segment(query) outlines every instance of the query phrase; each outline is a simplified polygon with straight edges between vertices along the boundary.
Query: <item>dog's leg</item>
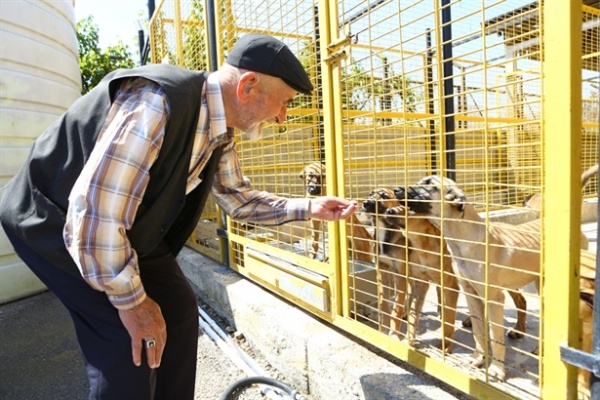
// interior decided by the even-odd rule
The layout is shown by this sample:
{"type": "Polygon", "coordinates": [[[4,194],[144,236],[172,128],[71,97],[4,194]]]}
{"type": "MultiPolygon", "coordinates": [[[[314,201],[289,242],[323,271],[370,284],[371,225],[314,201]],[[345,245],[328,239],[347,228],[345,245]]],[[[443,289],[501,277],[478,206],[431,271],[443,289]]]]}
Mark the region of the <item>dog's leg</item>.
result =
{"type": "Polygon", "coordinates": [[[504,364],[506,348],[505,345],[505,330],[503,318],[504,316],[504,294],[502,290],[498,289],[488,288],[488,315],[490,327],[490,342],[492,350],[492,360],[488,368],[488,374],[490,378],[494,378],[503,381],[505,378],[505,369],[504,364]]]}
{"type": "Polygon", "coordinates": [[[389,302],[389,267],[379,256],[376,265],[377,293],[378,317],[378,321],[382,329],[389,326],[390,317],[389,302]]]}
{"type": "MultiPolygon", "coordinates": [[[[321,220],[312,219],[311,222],[312,227],[311,236],[311,251],[309,255],[311,259],[316,259],[318,253],[319,247],[319,242],[321,227],[321,220]]],[[[325,254],[323,257],[325,258],[325,254]]]]}
{"type": "Polygon", "coordinates": [[[523,337],[526,330],[526,300],[522,294],[517,290],[509,290],[508,292],[514,303],[516,307],[517,311],[517,321],[514,328],[508,332],[508,337],[512,339],[519,339],[523,337]]]}
{"type": "MultiPolygon", "coordinates": [[[[500,380],[504,380],[505,376],[504,364],[505,354],[505,348],[503,316],[503,309],[504,295],[501,289],[488,288],[488,317],[490,325],[490,342],[492,350],[492,359],[487,370],[490,378],[494,378],[500,380]]],[[[485,303],[484,302],[484,289],[482,285],[463,281],[461,284],[465,293],[473,327],[473,335],[475,343],[475,350],[471,357],[469,364],[476,367],[480,367],[484,364],[485,358],[485,333],[487,328],[483,320],[485,303]]]]}
{"type": "Polygon", "coordinates": [[[407,311],[407,340],[409,344],[413,344],[417,335],[417,329],[425,298],[429,283],[421,280],[413,279],[409,283],[409,291],[408,299],[409,308],[407,311]]]}
{"type": "Polygon", "coordinates": [[[457,308],[459,293],[459,288],[456,279],[453,277],[446,277],[444,281],[446,284],[443,290],[444,300],[444,311],[440,316],[443,326],[443,339],[442,346],[444,353],[449,354],[452,352],[457,308]]]}
{"type": "Polygon", "coordinates": [[[442,312],[442,297],[443,295],[441,286],[436,286],[436,291],[438,303],[437,311],[439,316],[441,316],[442,312]]]}
{"type": "Polygon", "coordinates": [[[348,243],[350,254],[352,254],[355,259],[368,262],[373,262],[373,249],[372,251],[373,238],[371,234],[362,226],[360,220],[353,214],[351,218],[351,223],[347,222],[347,229],[349,233],[348,239],[348,243]]]}
{"type": "MultiPolygon", "coordinates": [[[[526,320],[527,316],[526,311],[526,300],[522,294],[517,290],[509,290],[508,292],[514,303],[517,310],[517,320],[514,328],[508,332],[508,337],[512,339],[519,339],[523,337],[526,330],[526,320]]],[[[472,326],[471,321],[468,315],[462,322],[462,326],[466,328],[471,328],[472,326]]]]}
{"type": "Polygon", "coordinates": [[[401,321],[404,310],[404,306],[406,297],[407,281],[405,272],[406,270],[406,262],[403,260],[394,260],[394,267],[391,272],[393,274],[394,288],[395,293],[394,298],[394,304],[390,319],[390,326],[389,335],[401,340],[401,321]]]}
{"type": "Polygon", "coordinates": [[[469,312],[471,319],[473,336],[475,344],[475,349],[473,353],[470,357],[469,364],[475,367],[479,367],[483,365],[484,361],[485,349],[484,331],[485,327],[483,319],[484,313],[484,302],[475,289],[472,283],[463,280],[460,284],[465,294],[469,312]]]}

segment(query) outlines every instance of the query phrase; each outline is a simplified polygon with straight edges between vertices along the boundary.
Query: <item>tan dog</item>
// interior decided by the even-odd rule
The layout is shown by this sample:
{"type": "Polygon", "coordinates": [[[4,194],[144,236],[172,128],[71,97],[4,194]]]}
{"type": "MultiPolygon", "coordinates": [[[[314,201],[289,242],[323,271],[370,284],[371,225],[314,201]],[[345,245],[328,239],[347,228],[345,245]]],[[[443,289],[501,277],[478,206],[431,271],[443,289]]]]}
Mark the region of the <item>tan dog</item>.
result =
{"type": "MultiPolygon", "coordinates": [[[[507,336],[512,339],[519,339],[523,338],[526,327],[526,300],[519,290],[510,290],[507,291],[514,303],[517,313],[517,319],[514,328],[509,331],[507,336]]],[[[394,188],[394,195],[400,200],[406,200],[406,195],[404,190],[402,187],[394,188]]],[[[462,322],[462,326],[465,328],[472,328],[472,322],[470,316],[467,316],[462,322]]],[[[439,236],[439,229],[438,231],[438,238],[439,236]]],[[[410,211],[408,212],[415,213],[410,211]]]]}
{"type": "MultiPolygon", "coordinates": [[[[581,339],[582,337],[581,349],[588,353],[592,353],[593,317],[594,298],[596,271],[596,254],[586,250],[582,250],[580,260],[580,293],[579,314],[581,322],[581,339]]],[[[578,393],[579,399],[589,399],[591,395],[589,385],[590,371],[580,368],[578,372],[578,393]]]]}
{"type": "MultiPolygon", "coordinates": [[[[358,260],[369,262],[373,262],[373,256],[372,252],[373,242],[373,237],[364,227],[356,215],[353,214],[349,221],[347,221],[348,241],[348,247],[350,252],[350,256],[358,260]]],[[[306,166],[302,171],[299,176],[305,183],[307,197],[326,196],[325,166],[321,161],[316,161],[306,166]]],[[[311,231],[311,246],[310,257],[315,259],[318,253],[320,233],[322,229],[322,221],[317,219],[311,219],[312,228],[311,231]]],[[[324,255],[322,260],[326,261],[327,257],[324,255]]]]}
{"type": "Polygon", "coordinates": [[[434,175],[422,179],[417,186],[409,187],[407,193],[409,209],[428,215],[430,222],[442,230],[452,255],[454,270],[459,276],[459,282],[466,295],[469,312],[472,318],[475,350],[471,357],[470,364],[479,368],[485,361],[485,336],[484,313],[487,305],[490,324],[490,340],[493,358],[490,363],[488,373],[490,377],[505,380],[505,346],[503,317],[504,299],[503,289],[516,290],[532,282],[539,284],[540,254],[539,220],[517,226],[497,223],[491,223],[488,230],[485,220],[479,216],[472,204],[467,202],[467,197],[454,181],[434,175]],[[487,304],[483,302],[487,292],[487,304]]]}
{"type": "MultiPolygon", "coordinates": [[[[400,206],[386,209],[386,220],[389,225],[399,226],[404,236],[408,239],[410,251],[408,277],[410,290],[408,298],[409,307],[408,318],[408,331],[409,343],[415,337],[419,319],[430,282],[436,283],[436,288],[443,286],[443,304],[444,308],[443,319],[444,351],[449,354],[452,349],[457,305],[459,290],[458,280],[452,269],[452,261],[446,245],[440,239],[440,230],[429,222],[425,216],[417,214],[400,206]],[[440,272],[443,268],[443,276],[440,272]],[[444,257],[440,256],[443,251],[444,257]]],[[[396,327],[393,323],[391,327],[393,333],[396,327]]]]}

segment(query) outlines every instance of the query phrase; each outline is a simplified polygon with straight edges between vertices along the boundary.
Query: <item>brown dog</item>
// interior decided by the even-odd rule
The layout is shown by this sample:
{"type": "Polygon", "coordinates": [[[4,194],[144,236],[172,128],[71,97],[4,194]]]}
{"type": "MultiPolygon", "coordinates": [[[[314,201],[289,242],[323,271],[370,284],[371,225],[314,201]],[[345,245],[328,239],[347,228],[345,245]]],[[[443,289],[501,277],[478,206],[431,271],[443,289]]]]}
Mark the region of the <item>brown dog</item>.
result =
{"type": "MultiPolygon", "coordinates": [[[[438,230],[426,218],[409,216],[410,233],[407,237],[406,221],[404,211],[395,197],[393,191],[388,188],[378,188],[372,192],[362,205],[362,210],[368,213],[374,226],[378,247],[378,271],[391,271],[394,282],[394,299],[392,311],[389,319],[390,335],[400,339],[400,320],[403,313],[406,296],[407,278],[410,288],[408,299],[409,308],[407,317],[408,323],[407,340],[411,345],[416,338],[418,325],[429,283],[434,282],[439,286],[444,282],[443,348],[446,353],[451,353],[454,335],[454,326],[459,289],[456,277],[452,272],[451,258],[446,248],[441,249],[438,230]],[[440,255],[443,250],[445,255],[442,262],[440,255]],[[444,271],[443,278],[440,272],[441,267],[444,271]],[[409,260],[407,271],[406,256],[409,260]]],[[[379,287],[386,287],[380,274],[378,274],[379,287]]],[[[381,294],[386,300],[390,298],[384,290],[381,294]]]]}
{"type": "MultiPolygon", "coordinates": [[[[450,353],[452,349],[457,305],[459,290],[458,280],[452,269],[452,262],[447,246],[441,241],[439,229],[429,222],[426,216],[417,214],[401,206],[386,209],[386,221],[390,226],[394,225],[400,228],[404,236],[408,239],[410,252],[408,274],[410,290],[408,298],[409,309],[408,316],[408,333],[409,343],[415,337],[418,324],[429,282],[433,282],[437,288],[443,287],[443,303],[444,311],[442,317],[444,342],[443,346],[446,353],[450,353]]],[[[391,327],[393,332],[396,327],[393,323],[391,327]]]]}
{"type": "Polygon", "coordinates": [[[486,347],[484,317],[487,306],[490,329],[490,341],[493,356],[488,369],[489,376],[501,380],[505,379],[505,356],[503,312],[504,304],[503,290],[516,290],[532,282],[539,283],[540,255],[540,225],[538,220],[516,226],[497,223],[487,223],[477,212],[472,204],[468,202],[465,194],[452,180],[433,175],[422,179],[417,186],[409,187],[406,191],[409,209],[427,215],[432,224],[441,229],[452,254],[454,270],[459,276],[459,282],[466,295],[467,303],[472,320],[475,350],[471,357],[470,364],[479,368],[485,361],[485,351],[486,347]]]}
{"type": "MultiPolygon", "coordinates": [[[[348,242],[348,246],[351,258],[363,261],[373,262],[373,256],[372,252],[373,242],[373,237],[365,228],[354,213],[348,222],[347,220],[348,242]]],[[[321,161],[316,161],[306,166],[299,175],[305,184],[307,197],[326,196],[325,166],[321,161]]],[[[310,257],[315,259],[318,253],[320,233],[322,229],[322,221],[317,219],[311,219],[312,228],[311,231],[311,246],[310,257]]],[[[327,257],[323,254],[323,260],[326,261],[327,257]]]]}
{"type": "Polygon", "coordinates": [[[368,213],[371,223],[375,228],[375,236],[377,248],[375,252],[375,258],[377,285],[378,308],[380,312],[379,321],[385,328],[390,327],[389,335],[397,336],[400,329],[400,320],[403,314],[404,303],[406,294],[406,259],[410,257],[406,239],[398,226],[391,225],[386,221],[385,211],[389,208],[399,206],[399,202],[394,196],[391,188],[379,188],[370,193],[368,198],[361,204],[361,211],[368,213]],[[391,315],[389,304],[390,295],[393,290],[394,297],[391,315]]]}

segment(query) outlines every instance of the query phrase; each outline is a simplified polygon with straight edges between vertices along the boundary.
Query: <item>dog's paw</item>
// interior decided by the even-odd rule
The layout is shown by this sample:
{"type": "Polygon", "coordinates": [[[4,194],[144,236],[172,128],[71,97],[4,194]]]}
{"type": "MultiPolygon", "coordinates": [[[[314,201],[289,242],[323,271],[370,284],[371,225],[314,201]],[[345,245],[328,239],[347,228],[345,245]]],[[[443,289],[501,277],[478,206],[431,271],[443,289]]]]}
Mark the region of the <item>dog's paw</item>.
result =
{"type": "Polygon", "coordinates": [[[402,334],[399,332],[393,329],[390,329],[388,332],[388,336],[398,341],[402,341],[403,339],[402,334]]]}
{"type": "Polygon", "coordinates": [[[467,328],[472,328],[472,323],[471,318],[472,317],[468,316],[462,321],[462,327],[467,328]]]}
{"type": "Polygon", "coordinates": [[[443,351],[443,353],[447,355],[452,353],[453,343],[450,341],[446,340],[445,343],[445,347],[444,345],[442,349],[442,343],[440,342],[436,347],[442,351],[443,351]]]}
{"type": "Polygon", "coordinates": [[[468,364],[471,366],[477,368],[481,367],[484,363],[484,355],[479,352],[475,352],[469,357],[468,364]]]}
{"type": "Polygon", "coordinates": [[[511,339],[520,339],[524,337],[524,335],[522,332],[512,329],[508,332],[507,336],[511,339]]]}
{"type": "Polygon", "coordinates": [[[495,361],[493,362],[492,362],[487,371],[490,378],[490,379],[494,379],[500,381],[504,381],[505,379],[505,371],[503,366],[500,362],[496,361],[495,361]]]}

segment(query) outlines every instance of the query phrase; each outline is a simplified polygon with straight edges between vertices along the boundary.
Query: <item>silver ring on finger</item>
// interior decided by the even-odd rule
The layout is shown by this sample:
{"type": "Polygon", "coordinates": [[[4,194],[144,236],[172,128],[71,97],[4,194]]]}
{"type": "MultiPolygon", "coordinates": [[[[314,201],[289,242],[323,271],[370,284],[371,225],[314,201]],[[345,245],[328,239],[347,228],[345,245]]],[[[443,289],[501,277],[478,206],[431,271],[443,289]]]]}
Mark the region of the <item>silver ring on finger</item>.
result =
{"type": "Polygon", "coordinates": [[[156,346],[156,341],[153,339],[147,339],[149,340],[145,340],[145,347],[148,348],[152,348],[156,346]]]}

